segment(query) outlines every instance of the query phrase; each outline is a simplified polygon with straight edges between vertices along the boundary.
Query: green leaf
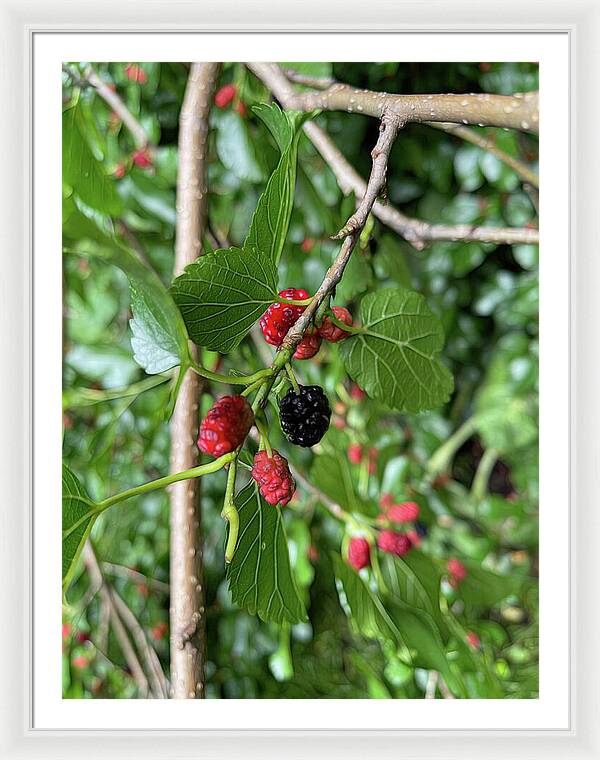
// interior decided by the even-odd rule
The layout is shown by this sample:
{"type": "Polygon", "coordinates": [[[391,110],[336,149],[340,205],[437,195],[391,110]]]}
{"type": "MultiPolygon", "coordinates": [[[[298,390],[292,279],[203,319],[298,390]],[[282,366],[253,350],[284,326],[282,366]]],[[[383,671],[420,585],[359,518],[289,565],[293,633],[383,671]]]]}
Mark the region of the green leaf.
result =
{"type": "Polygon", "coordinates": [[[311,470],[311,482],[321,491],[345,510],[350,512],[365,513],[378,513],[376,508],[369,510],[369,504],[366,500],[358,498],[353,480],[352,473],[347,457],[323,453],[314,458],[311,470]]]}
{"type": "Polygon", "coordinates": [[[154,271],[141,261],[138,256],[120,241],[105,234],[99,229],[96,238],[99,245],[89,249],[89,254],[100,257],[121,269],[130,281],[131,288],[133,319],[129,321],[132,332],[131,343],[135,361],[149,374],[158,374],[181,364],[186,364],[188,357],[188,337],[183,319],[171,296],[154,271]]]}
{"type": "Polygon", "coordinates": [[[177,323],[181,320],[176,318],[171,307],[172,301],[167,291],[161,285],[161,290],[150,286],[147,282],[131,280],[131,304],[134,317],[129,321],[132,333],[131,344],[135,361],[149,374],[158,374],[186,362],[187,354],[187,338],[184,325],[177,323]]]}
{"type": "Polygon", "coordinates": [[[305,621],[307,616],[291,570],[286,536],[280,509],[266,503],[259,493],[257,483],[251,482],[236,496],[235,503],[239,513],[239,538],[233,559],[227,569],[227,577],[233,602],[264,620],[281,624],[285,622],[293,624],[305,621]]]}
{"type": "Polygon", "coordinates": [[[171,293],[181,312],[191,338],[198,345],[224,353],[229,352],[236,348],[251,327],[271,303],[277,300],[277,274],[275,265],[269,257],[251,249],[228,248],[215,251],[199,258],[185,269],[184,273],[175,279],[171,287],[171,293]]]}
{"type": "Polygon", "coordinates": [[[93,208],[108,214],[117,215],[122,212],[122,202],[111,179],[106,175],[101,164],[95,157],[85,138],[86,126],[80,107],[76,105],[63,112],[62,121],[62,132],[63,136],[62,157],[63,182],[70,186],[76,194],[87,204],[93,208]]]}
{"type": "Polygon", "coordinates": [[[97,515],[95,511],[96,505],[89,497],[78,479],[65,463],[63,464],[62,475],[62,574],[63,592],[67,588],[75,570],[76,564],[93,525],[97,515]]]}
{"type": "Polygon", "coordinates": [[[441,573],[431,560],[422,551],[414,550],[401,558],[392,558],[387,556],[382,559],[381,564],[389,591],[401,601],[410,607],[419,609],[431,616],[445,639],[447,635],[447,625],[439,605],[441,573]]]}
{"type": "Polygon", "coordinates": [[[538,434],[537,407],[537,365],[534,357],[524,357],[519,343],[513,348],[504,340],[499,345],[489,368],[485,381],[478,391],[475,402],[477,428],[484,441],[485,446],[506,454],[527,448],[537,440],[538,434]],[[532,362],[534,371],[529,370],[532,362]]]}
{"type": "Polygon", "coordinates": [[[234,110],[214,112],[217,130],[216,147],[219,158],[225,167],[240,179],[252,182],[259,182],[263,180],[265,175],[261,158],[257,151],[256,144],[251,138],[245,120],[234,110]]]}
{"type": "Polygon", "coordinates": [[[290,111],[282,112],[277,105],[266,106],[262,105],[253,109],[264,122],[272,133],[281,151],[280,160],[257,204],[243,248],[253,248],[270,258],[276,266],[280,259],[289,225],[293,204],[296,175],[297,147],[300,127],[312,115],[290,111]]]}
{"type": "Polygon", "coordinates": [[[484,568],[477,562],[462,560],[467,570],[467,575],[459,585],[457,593],[464,602],[475,607],[488,609],[496,605],[508,597],[518,592],[521,584],[522,580],[514,576],[500,575],[484,568]]]}
{"type": "Polygon", "coordinates": [[[285,153],[291,143],[294,134],[292,124],[280,107],[275,103],[270,104],[262,103],[252,107],[252,111],[257,115],[269,130],[276,142],[279,150],[281,154],[285,153]]]}
{"type": "Polygon", "coordinates": [[[412,608],[400,601],[387,599],[383,601],[378,595],[371,591],[356,572],[352,569],[338,556],[334,554],[333,558],[335,575],[341,585],[343,593],[341,600],[342,606],[350,612],[350,617],[357,632],[369,638],[377,639],[381,642],[391,641],[400,647],[405,647],[409,650],[413,665],[438,670],[444,675],[450,688],[454,690],[458,688],[455,677],[449,667],[442,639],[431,617],[421,610],[412,608]]]}
{"type": "Polygon", "coordinates": [[[353,299],[359,294],[364,292],[372,285],[373,279],[373,272],[366,256],[357,250],[350,259],[344,273],[344,276],[336,289],[336,295],[339,300],[343,302],[347,302],[353,299]]]}
{"type": "Polygon", "coordinates": [[[443,347],[444,337],[441,323],[432,313],[421,295],[405,289],[381,289],[367,295],[361,300],[360,311],[362,329],[360,333],[345,340],[340,346],[341,355],[350,376],[372,397],[400,411],[415,412],[435,408],[447,401],[453,389],[453,380],[451,374],[436,356],[443,347]]]}

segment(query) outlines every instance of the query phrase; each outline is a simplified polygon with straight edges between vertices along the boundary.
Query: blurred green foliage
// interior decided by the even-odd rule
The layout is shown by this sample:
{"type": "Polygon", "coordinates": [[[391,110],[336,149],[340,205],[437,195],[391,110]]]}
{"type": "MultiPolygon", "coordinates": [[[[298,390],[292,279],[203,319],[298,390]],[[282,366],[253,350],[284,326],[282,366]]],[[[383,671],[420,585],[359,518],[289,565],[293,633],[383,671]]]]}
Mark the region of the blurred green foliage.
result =
{"type": "MultiPolygon", "coordinates": [[[[447,340],[441,357],[456,379],[451,402],[434,412],[400,415],[362,396],[348,378],[336,348],[325,344],[315,360],[299,365],[299,380],[324,386],[334,410],[331,428],[315,452],[289,449],[271,408],[272,441],[318,491],[301,485],[284,515],[293,569],[310,621],[289,627],[265,623],[234,606],[228,593],[223,558],[225,528],[219,514],[225,485],[223,472],[202,480],[202,499],[207,627],[206,697],[213,698],[423,698],[429,674],[408,652],[357,629],[340,604],[334,571],[346,528],[323,508],[319,492],[355,511],[376,515],[382,494],[417,501],[421,509],[422,549],[441,584],[443,601],[451,613],[449,682],[464,670],[464,696],[534,698],[538,689],[538,541],[537,386],[538,306],[537,247],[438,241],[420,253],[376,221],[356,251],[335,300],[355,313],[365,291],[399,285],[423,293],[430,309],[441,319],[447,340]],[[460,557],[468,576],[457,588],[447,583],[447,558],[460,557]],[[358,465],[347,461],[346,450],[357,442],[368,453],[358,465]],[[478,635],[480,648],[465,645],[467,631],[478,635]]],[[[64,457],[93,500],[167,473],[170,439],[163,413],[169,398],[169,383],[151,383],[133,359],[130,344],[130,293],[125,275],[99,258],[65,254],[64,457]],[[127,396],[111,392],[138,383],[127,396]]],[[[101,160],[106,173],[105,207],[119,218],[119,232],[135,243],[165,285],[172,279],[178,118],[189,67],[179,63],[142,63],[143,82],[131,80],[123,63],[94,64],[101,77],[113,85],[157,147],[152,168],[140,168],[130,160],[135,146],[130,134],[91,87],[79,88],[64,74],[64,105],[78,101],[77,126],[90,152],[68,158],[64,182],[74,181],[75,161],[101,160]]],[[[483,150],[422,125],[407,125],[393,150],[388,171],[388,199],[408,214],[436,223],[523,226],[536,222],[536,210],[515,173],[483,150]]],[[[270,100],[265,88],[240,64],[223,64],[220,83],[235,83],[239,95],[228,109],[211,109],[209,160],[209,227],[212,238],[233,245],[242,244],[259,196],[279,157],[276,147],[249,106],[270,100]]],[[[92,534],[95,550],[107,578],[134,613],[168,674],[169,535],[167,494],[158,491],[122,505],[96,521],[92,534]]],[[[316,289],[339,246],[328,238],[346,221],[353,199],[344,199],[332,173],[304,135],[299,140],[297,182],[292,220],[279,269],[279,285],[316,289]]],[[[78,566],[63,629],[63,689],[66,698],[133,698],[139,693],[113,632],[103,639],[103,606],[82,566],[78,566]]],[[[478,92],[513,93],[537,88],[537,66],[523,63],[359,64],[310,64],[311,75],[332,76],[360,87],[403,93],[478,92]]],[[[324,113],[317,118],[361,175],[368,176],[378,123],[358,114],[324,113]]],[[[204,350],[204,366],[251,373],[261,368],[272,349],[247,339],[226,359],[204,350]]],[[[532,136],[487,128],[502,150],[535,166],[538,142],[532,136]]],[[[65,246],[78,252],[93,233],[67,193],[64,215],[65,246]]],[[[200,407],[205,413],[215,389],[207,388],[200,407]]]]}

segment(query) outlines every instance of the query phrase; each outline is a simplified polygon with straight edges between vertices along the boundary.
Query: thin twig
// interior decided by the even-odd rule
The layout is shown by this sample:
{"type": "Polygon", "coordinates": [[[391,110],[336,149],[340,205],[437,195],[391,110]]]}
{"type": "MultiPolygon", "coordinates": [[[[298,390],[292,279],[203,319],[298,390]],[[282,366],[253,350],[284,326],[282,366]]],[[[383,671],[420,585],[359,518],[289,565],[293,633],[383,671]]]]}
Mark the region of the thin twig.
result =
{"type": "Polygon", "coordinates": [[[490,153],[511,168],[523,181],[536,188],[539,188],[539,179],[537,174],[528,166],[519,160],[497,147],[492,137],[486,137],[467,127],[460,125],[449,123],[428,122],[423,122],[433,128],[442,131],[460,138],[490,153]]]}
{"type": "Polygon", "coordinates": [[[107,562],[103,562],[102,567],[103,571],[112,575],[125,578],[133,582],[146,584],[150,588],[162,593],[169,594],[169,584],[163,582],[145,575],[127,566],[107,562]]]}
{"type": "Polygon", "coordinates": [[[110,622],[124,657],[133,677],[137,684],[140,698],[146,698],[149,690],[148,681],[124,626],[115,607],[109,588],[106,583],[91,544],[87,541],[83,550],[84,562],[92,584],[99,587],[99,593],[103,601],[110,608],[110,622]]]}
{"type": "Polygon", "coordinates": [[[383,191],[386,181],[387,167],[391,150],[398,132],[402,125],[394,111],[384,111],[381,119],[379,136],[376,144],[372,151],[372,168],[365,192],[355,212],[349,219],[344,227],[333,238],[340,239],[363,227],[372,208],[377,198],[383,191]]]}
{"type": "Polygon", "coordinates": [[[108,84],[101,79],[94,69],[90,65],[83,76],[94,88],[126,126],[132,135],[138,148],[146,147],[150,142],[145,130],[139,121],[134,117],[118,94],[108,86],[108,84]]]}
{"type": "Polygon", "coordinates": [[[329,77],[317,77],[304,74],[293,69],[284,68],[282,70],[286,77],[291,81],[298,84],[320,90],[326,90],[336,83],[336,79],[329,77]]]}
{"type": "Polygon", "coordinates": [[[146,635],[134,613],[113,587],[110,591],[113,603],[125,625],[127,626],[139,652],[145,662],[147,671],[149,675],[153,693],[156,698],[168,699],[169,687],[155,650],[149,643],[146,635]]]}
{"type": "MultiPolygon", "coordinates": [[[[171,674],[172,696],[179,699],[200,698],[204,696],[205,620],[201,519],[199,497],[200,479],[179,482],[170,489],[170,584],[171,674]]],[[[206,162],[208,139],[208,118],[219,67],[217,63],[192,63],[179,120],[179,164],[177,182],[176,244],[174,274],[178,274],[201,254],[207,207],[206,162]]],[[[188,370],[183,380],[171,422],[171,452],[170,471],[174,473],[196,466],[198,453],[195,442],[198,426],[198,406],[201,388],[197,374],[188,370]]]]}
{"type": "MultiPolygon", "coordinates": [[[[325,90],[310,92],[293,92],[289,107],[301,111],[323,110],[355,112],[381,119],[385,111],[392,110],[402,123],[444,122],[508,128],[537,133],[539,128],[538,92],[530,92],[511,95],[479,94],[439,94],[413,95],[391,94],[360,89],[342,83],[334,83],[325,90]]],[[[264,62],[256,63],[247,62],[247,66],[273,90],[268,80],[275,71],[284,76],[277,64],[264,62]]]]}

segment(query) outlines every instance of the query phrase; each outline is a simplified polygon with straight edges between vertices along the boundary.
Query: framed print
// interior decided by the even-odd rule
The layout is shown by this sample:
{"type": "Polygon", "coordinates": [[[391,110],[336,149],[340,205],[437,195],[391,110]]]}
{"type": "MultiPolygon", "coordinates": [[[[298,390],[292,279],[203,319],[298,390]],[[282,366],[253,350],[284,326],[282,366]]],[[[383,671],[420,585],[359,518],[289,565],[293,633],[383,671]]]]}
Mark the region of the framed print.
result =
{"type": "Polygon", "coordinates": [[[49,757],[107,753],[178,756],[202,745],[206,754],[304,754],[309,740],[320,754],[403,753],[410,757],[448,757],[490,755],[597,757],[593,731],[593,604],[575,601],[591,583],[594,525],[582,517],[596,473],[585,435],[597,408],[588,397],[595,373],[587,350],[595,269],[580,250],[593,211],[585,182],[598,150],[588,142],[596,104],[580,98],[578,79],[598,12],[584,2],[547,26],[512,20],[429,29],[412,5],[413,24],[368,25],[334,29],[321,8],[322,26],[273,28],[258,28],[244,9],[217,28],[204,7],[185,29],[179,5],[168,20],[151,11],[144,27],[113,19],[110,26],[48,27],[6,5],[7,50],[23,55],[25,81],[7,80],[6,102],[24,103],[25,129],[7,136],[28,159],[5,203],[18,227],[7,269],[7,313],[24,315],[5,342],[16,371],[6,374],[7,464],[24,479],[14,496],[24,523],[5,509],[7,578],[5,610],[22,610],[27,625],[19,640],[7,629],[5,651],[23,652],[6,666],[23,684],[23,699],[7,706],[1,731],[8,758],[43,750],[49,757]],[[17,29],[26,30],[27,49],[18,48],[17,29]]]}

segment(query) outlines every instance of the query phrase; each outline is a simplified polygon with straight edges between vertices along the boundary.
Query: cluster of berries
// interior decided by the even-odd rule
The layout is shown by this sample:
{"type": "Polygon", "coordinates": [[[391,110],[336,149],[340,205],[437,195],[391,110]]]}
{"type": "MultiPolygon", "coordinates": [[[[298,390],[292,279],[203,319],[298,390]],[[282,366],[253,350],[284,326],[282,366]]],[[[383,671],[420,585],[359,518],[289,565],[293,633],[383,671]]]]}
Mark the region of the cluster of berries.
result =
{"type": "MultiPolygon", "coordinates": [[[[417,503],[409,501],[396,504],[392,504],[393,498],[389,494],[385,494],[380,503],[383,510],[377,519],[384,526],[377,536],[377,546],[381,551],[398,556],[404,556],[415,546],[419,544],[426,531],[425,526],[417,522],[420,510],[417,503]],[[397,525],[404,524],[411,524],[415,527],[402,532],[389,526],[392,522],[397,525]]],[[[368,566],[370,562],[370,545],[366,538],[360,537],[354,537],[349,541],[348,554],[348,560],[351,566],[358,570],[368,566]]]]}
{"type": "MultiPolygon", "coordinates": [[[[236,98],[238,94],[237,87],[232,84],[227,84],[218,89],[213,100],[218,108],[223,109],[227,108],[236,98]]],[[[245,103],[239,98],[235,107],[237,112],[244,118],[247,116],[247,109],[245,103]]]]}
{"type": "MultiPolygon", "coordinates": [[[[246,398],[237,395],[221,397],[211,408],[201,424],[199,433],[198,446],[203,453],[217,457],[233,451],[243,443],[254,422],[254,414],[246,398]]],[[[287,461],[274,449],[269,457],[268,451],[260,450],[255,456],[252,469],[252,477],[259,484],[261,493],[267,502],[274,505],[279,503],[283,506],[289,502],[295,492],[295,483],[291,475],[287,461]]]]}
{"type": "MultiPolygon", "coordinates": [[[[290,443],[304,447],[311,447],[319,442],[329,427],[331,410],[327,397],[320,385],[304,386],[300,385],[289,390],[279,403],[280,422],[283,431],[290,443]]],[[[242,444],[254,422],[254,414],[247,400],[242,396],[226,396],[216,401],[200,425],[198,447],[203,453],[219,457],[234,450],[242,444]]],[[[260,450],[255,456],[252,469],[252,477],[259,484],[261,494],[268,503],[286,505],[291,499],[295,490],[295,484],[286,459],[277,451],[260,450]]],[[[306,308],[302,305],[275,303],[270,306],[260,320],[260,326],[267,342],[277,347],[281,345],[287,333],[306,308]]],[[[322,338],[334,343],[347,337],[348,333],[338,327],[330,317],[325,317],[320,327],[304,335],[293,356],[298,359],[310,359],[319,349],[322,338]]],[[[225,107],[235,96],[235,87],[228,85],[218,91],[215,101],[218,107],[225,107]]],[[[282,298],[295,301],[307,300],[309,296],[305,290],[291,288],[279,292],[282,298]]],[[[346,325],[352,325],[352,318],[347,309],[335,306],[332,310],[335,317],[346,325]]]]}
{"type": "MultiPolygon", "coordinates": [[[[299,386],[299,393],[291,388],[279,404],[281,427],[291,443],[305,447],[313,446],[320,441],[328,428],[331,412],[327,398],[320,386],[299,386]]],[[[203,453],[219,457],[234,450],[242,444],[254,422],[254,415],[251,407],[243,396],[224,396],[215,402],[200,425],[198,447],[203,453]]],[[[255,454],[251,477],[259,484],[261,494],[268,503],[286,505],[295,492],[295,483],[289,469],[288,462],[276,449],[269,454],[264,449],[255,454]]]]}
{"type": "MultiPolygon", "coordinates": [[[[306,307],[301,305],[285,304],[278,302],[270,306],[260,319],[260,326],[267,343],[277,347],[281,346],[287,333],[300,317],[306,307]]],[[[329,342],[335,343],[347,338],[349,334],[334,323],[330,317],[326,316],[320,327],[307,330],[296,348],[293,358],[303,360],[313,358],[319,350],[323,339],[329,342]]],[[[296,301],[302,301],[309,298],[308,291],[301,289],[289,288],[279,292],[280,298],[296,301]]],[[[336,319],[348,326],[352,326],[352,318],[349,311],[345,307],[332,307],[332,312],[336,319]]]]}

